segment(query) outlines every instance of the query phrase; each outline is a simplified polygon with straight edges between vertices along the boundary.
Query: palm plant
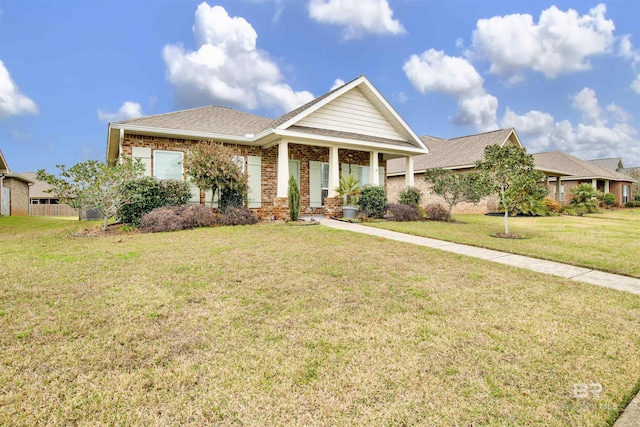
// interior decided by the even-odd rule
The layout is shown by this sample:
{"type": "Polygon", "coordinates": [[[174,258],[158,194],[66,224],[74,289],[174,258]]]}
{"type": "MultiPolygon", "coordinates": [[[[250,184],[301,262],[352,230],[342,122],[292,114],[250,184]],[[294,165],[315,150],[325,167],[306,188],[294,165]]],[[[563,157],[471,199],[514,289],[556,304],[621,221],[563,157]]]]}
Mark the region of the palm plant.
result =
{"type": "Polygon", "coordinates": [[[339,185],[336,189],[336,191],[347,205],[351,205],[355,204],[361,192],[360,181],[352,175],[350,174],[348,175],[344,175],[340,178],[339,185]]]}
{"type": "Polygon", "coordinates": [[[579,214],[597,212],[597,200],[602,197],[602,192],[599,191],[590,184],[586,183],[582,183],[570,191],[573,197],[569,203],[571,210],[579,214]]]}

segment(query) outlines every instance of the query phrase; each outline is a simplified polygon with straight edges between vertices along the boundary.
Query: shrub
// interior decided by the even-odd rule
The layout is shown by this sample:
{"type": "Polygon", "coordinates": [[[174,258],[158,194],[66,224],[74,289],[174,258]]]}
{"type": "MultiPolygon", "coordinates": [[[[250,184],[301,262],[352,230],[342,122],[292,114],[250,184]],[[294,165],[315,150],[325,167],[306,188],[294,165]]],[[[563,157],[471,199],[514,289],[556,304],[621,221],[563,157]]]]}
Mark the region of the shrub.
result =
{"type": "Polygon", "coordinates": [[[550,212],[559,213],[562,209],[562,204],[557,201],[549,197],[548,197],[544,199],[545,203],[548,211],[550,212]]]}
{"type": "MultiPolygon", "coordinates": [[[[510,215],[515,216],[519,215],[532,216],[549,216],[549,210],[547,209],[547,205],[545,201],[534,197],[528,196],[530,197],[525,197],[521,200],[517,204],[514,211],[510,212],[510,215]]],[[[502,205],[498,205],[501,212],[504,212],[502,205]]]]}
{"type": "Polygon", "coordinates": [[[200,205],[189,205],[187,206],[170,206],[157,208],[150,212],[143,215],[140,221],[140,230],[144,232],[160,232],[175,231],[192,228],[212,226],[216,224],[216,217],[214,212],[211,208],[200,205]]]}
{"type": "Polygon", "coordinates": [[[383,186],[374,186],[368,185],[362,189],[358,203],[363,213],[369,217],[382,217],[385,211],[385,207],[387,203],[387,197],[386,192],[383,186]]]}
{"type": "Polygon", "coordinates": [[[400,222],[415,221],[419,221],[423,219],[419,211],[416,207],[404,204],[395,203],[391,203],[386,205],[386,209],[387,213],[385,216],[386,219],[393,221],[400,222]]]}
{"type": "Polygon", "coordinates": [[[444,206],[440,204],[434,203],[435,204],[430,204],[425,207],[424,211],[425,219],[433,221],[449,221],[449,210],[444,206]]]}
{"type": "Polygon", "coordinates": [[[297,221],[299,216],[300,206],[300,193],[297,184],[297,182],[292,174],[289,179],[288,186],[288,198],[290,218],[291,221],[297,221]]]}
{"type": "Polygon", "coordinates": [[[635,197],[634,195],[634,201],[640,202],[640,195],[636,195],[635,197]]]}
{"type": "Polygon", "coordinates": [[[258,220],[254,214],[250,210],[246,208],[228,207],[218,220],[218,224],[226,226],[247,225],[257,224],[258,220]]]}
{"type": "Polygon", "coordinates": [[[629,201],[625,203],[625,207],[629,208],[640,207],[640,201],[636,200],[632,201],[629,201]]]}
{"type": "Polygon", "coordinates": [[[611,193],[606,193],[603,198],[603,202],[608,208],[615,204],[616,200],[614,195],[611,193]]]}
{"type": "Polygon", "coordinates": [[[569,202],[570,212],[574,211],[579,214],[590,213],[594,213],[598,211],[597,204],[597,199],[601,197],[601,193],[590,184],[586,183],[582,183],[570,191],[573,196],[572,200],[569,202]]]}
{"type": "Polygon", "coordinates": [[[410,187],[405,190],[399,194],[399,203],[415,207],[419,207],[421,200],[422,194],[420,190],[414,187],[410,187]]]}
{"type": "Polygon", "coordinates": [[[161,180],[154,177],[142,177],[131,181],[123,186],[123,192],[129,199],[129,203],[122,205],[118,212],[118,218],[123,222],[138,226],[143,215],[152,211],[157,208],[167,206],[176,206],[185,205],[191,197],[190,189],[187,182],[175,180],[161,180]]]}
{"type": "Polygon", "coordinates": [[[244,207],[246,198],[244,189],[242,188],[242,184],[238,185],[240,186],[222,188],[220,191],[220,200],[219,202],[220,212],[225,212],[228,208],[232,207],[236,208],[240,208],[244,207]]]}

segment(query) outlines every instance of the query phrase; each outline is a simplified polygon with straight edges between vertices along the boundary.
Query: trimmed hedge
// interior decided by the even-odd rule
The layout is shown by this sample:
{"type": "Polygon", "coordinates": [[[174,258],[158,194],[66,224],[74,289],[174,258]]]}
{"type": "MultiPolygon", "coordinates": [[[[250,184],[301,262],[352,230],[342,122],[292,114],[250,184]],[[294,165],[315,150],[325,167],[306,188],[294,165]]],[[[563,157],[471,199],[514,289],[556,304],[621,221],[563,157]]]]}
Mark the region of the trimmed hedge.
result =
{"type": "Polygon", "coordinates": [[[421,201],[422,195],[421,191],[414,187],[410,187],[403,191],[399,195],[399,203],[415,207],[419,207],[421,201]]]}
{"type": "Polygon", "coordinates": [[[386,192],[383,186],[377,186],[367,185],[362,190],[357,203],[360,207],[363,213],[368,217],[381,217],[384,215],[387,198],[386,192]]]}
{"type": "Polygon", "coordinates": [[[391,221],[401,222],[414,221],[421,221],[423,218],[418,208],[409,205],[396,203],[391,203],[386,205],[386,212],[385,218],[391,221]]]}
{"type": "Polygon", "coordinates": [[[211,208],[197,204],[199,205],[175,206],[169,206],[157,208],[150,212],[143,215],[140,221],[140,230],[144,232],[162,232],[175,231],[193,228],[211,226],[215,225],[217,221],[215,213],[211,208]]]}

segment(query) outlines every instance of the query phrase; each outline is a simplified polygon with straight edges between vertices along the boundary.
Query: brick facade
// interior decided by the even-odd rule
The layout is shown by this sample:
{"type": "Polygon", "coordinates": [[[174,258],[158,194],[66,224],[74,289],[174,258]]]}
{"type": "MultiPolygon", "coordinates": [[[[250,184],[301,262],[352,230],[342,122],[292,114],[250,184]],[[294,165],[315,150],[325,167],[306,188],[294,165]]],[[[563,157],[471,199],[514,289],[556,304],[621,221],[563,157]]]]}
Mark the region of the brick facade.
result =
{"type": "MultiPolygon", "coordinates": [[[[261,208],[256,209],[259,218],[288,218],[288,205],[286,205],[286,198],[276,198],[277,190],[277,165],[278,149],[277,145],[264,149],[260,147],[224,143],[233,150],[233,155],[244,156],[246,162],[247,156],[261,156],[261,175],[262,179],[261,192],[261,208]]],[[[330,209],[331,213],[325,212],[325,208],[310,208],[309,173],[309,161],[329,162],[329,148],[288,143],[289,160],[298,160],[300,164],[300,215],[334,215],[341,212],[340,208],[332,205],[330,209]]],[[[123,144],[123,152],[128,155],[132,155],[132,147],[143,147],[155,150],[182,151],[186,152],[194,145],[201,141],[196,140],[132,134],[125,134],[123,144]]],[[[338,153],[340,164],[345,163],[370,166],[369,152],[363,151],[340,149],[338,153]]],[[[380,167],[385,167],[386,163],[380,153],[378,161],[380,167]]],[[[152,161],[152,170],[150,174],[154,174],[152,161]]]]}
{"type": "Polygon", "coordinates": [[[25,216],[29,215],[29,185],[24,181],[9,177],[8,177],[3,180],[3,187],[9,188],[10,207],[9,216],[25,216]]]}
{"type": "MultiPolygon", "coordinates": [[[[631,182],[615,181],[609,181],[609,193],[613,194],[615,198],[615,204],[612,206],[620,207],[624,206],[623,199],[623,185],[629,185],[629,200],[633,200],[633,197],[631,193],[631,182]]],[[[564,187],[564,199],[560,202],[564,205],[568,204],[573,198],[571,191],[581,184],[587,184],[592,185],[592,180],[561,180],[561,183],[564,187]]],[[[550,197],[555,198],[555,180],[549,184],[550,197]]],[[[597,180],[597,189],[604,193],[605,186],[604,185],[605,180],[597,180]]]]}
{"type": "MultiPolygon", "coordinates": [[[[453,207],[452,214],[480,214],[493,213],[498,211],[498,200],[497,196],[493,195],[481,199],[479,203],[475,204],[466,202],[460,203],[453,207]]],[[[439,204],[448,207],[448,205],[443,198],[431,193],[430,186],[424,179],[424,173],[416,173],[414,176],[414,187],[420,190],[422,194],[422,200],[421,204],[423,207],[430,204],[439,204]]],[[[404,175],[398,176],[387,177],[387,194],[389,202],[394,203],[398,202],[399,194],[406,188],[404,175]]]]}

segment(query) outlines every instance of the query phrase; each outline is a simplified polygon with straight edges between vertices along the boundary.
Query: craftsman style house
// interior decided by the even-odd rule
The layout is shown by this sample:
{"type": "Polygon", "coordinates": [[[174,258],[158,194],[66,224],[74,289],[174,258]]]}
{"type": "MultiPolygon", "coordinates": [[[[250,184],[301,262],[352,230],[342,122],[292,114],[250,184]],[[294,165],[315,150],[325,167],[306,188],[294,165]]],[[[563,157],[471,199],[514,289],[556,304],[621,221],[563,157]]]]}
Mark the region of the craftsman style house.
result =
{"type": "MultiPolygon", "coordinates": [[[[288,214],[287,190],[289,177],[293,175],[298,183],[301,195],[301,214],[340,215],[341,201],[336,192],[341,175],[351,174],[357,177],[361,184],[384,185],[387,160],[400,159],[411,170],[413,166],[413,156],[428,153],[428,148],[365,76],[361,76],[274,120],[224,107],[210,106],[111,123],[108,127],[107,160],[115,159],[122,153],[141,159],[146,167],[146,174],[160,178],[188,179],[183,168],[183,155],[195,144],[203,140],[220,142],[232,147],[237,163],[247,175],[249,184],[248,207],[257,211],[260,217],[286,218],[288,214]]],[[[197,202],[204,196],[194,187],[192,202],[197,202]]],[[[406,185],[413,185],[413,173],[407,176],[406,185]]]]}

